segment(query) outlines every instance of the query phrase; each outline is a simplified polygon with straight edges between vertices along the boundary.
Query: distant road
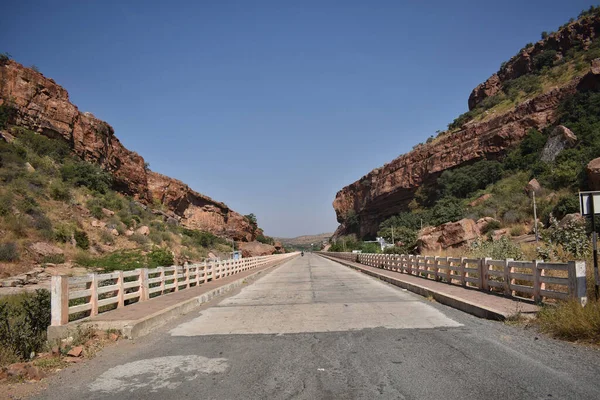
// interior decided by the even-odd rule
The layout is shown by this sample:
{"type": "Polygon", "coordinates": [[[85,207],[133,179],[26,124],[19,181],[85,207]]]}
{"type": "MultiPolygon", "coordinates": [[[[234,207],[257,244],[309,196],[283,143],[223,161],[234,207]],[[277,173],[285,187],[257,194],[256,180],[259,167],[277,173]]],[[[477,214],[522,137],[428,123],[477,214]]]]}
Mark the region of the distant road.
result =
{"type": "Polygon", "coordinates": [[[50,389],[38,398],[60,400],[77,399],[420,399],[600,399],[600,351],[537,336],[534,331],[473,317],[376,280],[329,260],[308,254],[283,265],[229,297],[213,303],[146,337],[105,349],[98,358],[61,372],[50,380],[50,389]]]}

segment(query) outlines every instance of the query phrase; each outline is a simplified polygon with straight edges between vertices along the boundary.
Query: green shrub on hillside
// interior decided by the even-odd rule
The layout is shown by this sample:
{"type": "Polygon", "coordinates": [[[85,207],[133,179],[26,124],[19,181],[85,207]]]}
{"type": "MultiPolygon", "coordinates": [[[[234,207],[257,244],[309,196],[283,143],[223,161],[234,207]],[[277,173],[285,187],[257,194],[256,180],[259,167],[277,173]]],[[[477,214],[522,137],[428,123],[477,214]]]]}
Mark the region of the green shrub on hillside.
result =
{"type": "Polygon", "coordinates": [[[0,298],[0,346],[6,351],[13,354],[21,360],[25,360],[29,359],[32,353],[42,351],[46,342],[46,330],[50,323],[50,294],[49,290],[39,289],[34,293],[24,293],[19,295],[7,296],[0,298]]]}
{"type": "Polygon", "coordinates": [[[483,258],[488,257],[497,260],[507,259],[511,258],[515,260],[521,260],[523,257],[523,253],[519,245],[514,243],[508,238],[506,236],[502,236],[499,240],[490,239],[490,240],[479,239],[471,243],[469,250],[469,254],[473,257],[478,258],[483,258]]]}
{"type": "Polygon", "coordinates": [[[0,261],[7,262],[13,262],[19,260],[19,254],[17,244],[14,242],[8,242],[6,243],[0,243],[0,261]]]}
{"type": "MultiPolygon", "coordinates": [[[[0,104],[0,129],[6,128],[8,124],[14,120],[17,114],[17,109],[14,107],[6,103],[0,104]]],[[[0,65],[2,65],[2,61],[0,58],[0,65]]]]}
{"type": "Polygon", "coordinates": [[[71,183],[77,186],[84,186],[92,190],[103,194],[107,192],[112,184],[112,176],[96,165],[82,161],[67,161],[61,168],[61,175],[63,180],[71,183]]]}

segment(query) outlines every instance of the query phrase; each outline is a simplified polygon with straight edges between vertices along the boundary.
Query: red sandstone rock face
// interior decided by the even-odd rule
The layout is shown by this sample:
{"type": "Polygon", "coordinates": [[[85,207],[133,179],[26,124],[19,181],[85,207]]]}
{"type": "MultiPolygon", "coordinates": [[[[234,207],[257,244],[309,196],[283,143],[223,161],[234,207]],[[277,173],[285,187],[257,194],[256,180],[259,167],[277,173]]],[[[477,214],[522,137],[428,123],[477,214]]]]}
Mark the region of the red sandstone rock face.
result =
{"type": "Polygon", "coordinates": [[[429,144],[423,145],[383,166],[372,171],[357,181],[339,191],[333,203],[338,220],[342,225],[336,230],[336,235],[351,233],[344,223],[347,215],[352,209],[359,217],[360,223],[358,235],[362,237],[375,235],[379,225],[385,218],[406,210],[406,206],[413,198],[414,192],[423,184],[434,180],[445,170],[484,158],[493,159],[505,153],[507,149],[519,143],[531,128],[541,129],[555,122],[557,106],[563,98],[576,92],[578,80],[567,85],[553,90],[521,104],[511,111],[482,122],[466,124],[462,130],[442,136],[429,144]]]}
{"type": "Polygon", "coordinates": [[[159,202],[167,207],[180,217],[181,224],[187,228],[207,231],[217,235],[230,237],[237,241],[251,241],[255,238],[252,232],[252,228],[246,219],[241,215],[231,210],[223,203],[215,201],[209,197],[194,191],[181,181],[151,171],[147,173],[149,190],[154,200],[159,202]]]}
{"type": "MultiPolygon", "coordinates": [[[[504,114],[490,117],[480,122],[472,121],[465,124],[461,130],[441,136],[431,143],[419,146],[414,150],[371,172],[338,192],[333,204],[340,225],[333,236],[355,233],[361,238],[374,237],[380,223],[390,216],[406,210],[408,203],[413,199],[415,191],[423,184],[435,181],[443,171],[482,159],[492,159],[502,156],[506,151],[520,142],[531,128],[542,129],[553,124],[557,118],[557,108],[562,100],[578,91],[591,90],[600,90],[600,60],[593,60],[590,71],[581,78],[575,78],[570,82],[524,102],[504,114]],[[347,215],[353,212],[360,219],[358,228],[346,226],[347,215]]],[[[539,53],[541,48],[565,51],[573,46],[567,41],[593,37],[600,31],[600,17],[580,19],[564,29],[510,61],[499,73],[475,89],[478,104],[486,96],[494,94],[494,84],[520,76],[531,71],[529,58],[539,53]]],[[[600,183],[600,167],[590,164],[588,171],[594,186],[594,178],[600,183]]],[[[583,41],[589,44],[589,39],[583,41]]]]}
{"type": "Polygon", "coordinates": [[[6,65],[0,65],[0,98],[3,102],[8,100],[17,108],[18,112],[15,124],[52,138],[61,139],[69,143],[76,154],[83,159],[98,164],[113,175],[120,191],[139,199],[148,199],[146,176],[144,168],[144,159],[136,153],[126,149],[115,136],[113,128],[105,122],[95,118],[92,114],[80,112],[76,106],[70,103],[67,91],[52,80],[45,77],[40,73],[25,67],[13,61],[9,61],[6,65]]]}
{"type": "Polygon", "coordinates": [[[204,230],[222,236],[227,236],[239,241],[254,241],[253,229],[243,216],[229,209],[226,205],[194,191],[182,182],[153,172],[146,171],[143,158],[136,153],[126,149],[115,136],[113,128],[105,122],[95,118],[92,114],[80,112],[76,106],[70,103],[67,91],[50,79],[13,61],[9,62],[0,66],[0,104],[7,100],[18,110],[14,124],[32,130],[49,137],[66,141],[77,155],[85,160],[96,163],[114,176],[119,191],[147,203],[152,199],[156,199],[170,210],[165,216],[172,217],[188,228],[204,230]]]}
{"type": "Polygon", "coordinates": [[[520,77],[535,70],[533,61],[536,56],[546,50],[556,50],[559,58],[577,44],[582,43],[585,49],[590,44],[592,39],[600,32],[600,17],[596,16],[589,16],[570,23],[564,28],[550,35],[545,39],[538,42],[531,47],[522,49],[520,53],[511,58],[507,63],[503,65],[497,73],[493,75],[485,82],[477,86],[472,92],[469,98],[468,104],[471,111],[474,108],[486,98],[494,95],[500,91],[503,82],[520,77]]]}

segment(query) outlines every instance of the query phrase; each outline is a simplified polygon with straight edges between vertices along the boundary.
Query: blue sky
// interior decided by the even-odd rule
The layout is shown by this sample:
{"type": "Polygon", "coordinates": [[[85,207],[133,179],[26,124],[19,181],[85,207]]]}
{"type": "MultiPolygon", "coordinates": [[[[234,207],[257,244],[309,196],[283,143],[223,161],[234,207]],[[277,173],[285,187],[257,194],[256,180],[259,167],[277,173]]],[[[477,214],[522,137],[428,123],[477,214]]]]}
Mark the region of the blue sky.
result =
{"type": "Polygon", "coordinates": [[[20,1],[4,4],[0,35],[0,52],[7,52],[24,65],[36,65],[41,72],[66,88],[80,111],[88,111],[111,124],[126,147],[141,154],[155,171],[183,180],[196,190],[226,203],[241,214],[254,213],[268,235],[286,237],[331,231],[337,227],[332,202],[338,190],[422,142],[467,109],[468,94],[528,42],[538,41],[541,32],[553,30],[595,2],[578,0],[434,1],[167,1],[20,1]]]}

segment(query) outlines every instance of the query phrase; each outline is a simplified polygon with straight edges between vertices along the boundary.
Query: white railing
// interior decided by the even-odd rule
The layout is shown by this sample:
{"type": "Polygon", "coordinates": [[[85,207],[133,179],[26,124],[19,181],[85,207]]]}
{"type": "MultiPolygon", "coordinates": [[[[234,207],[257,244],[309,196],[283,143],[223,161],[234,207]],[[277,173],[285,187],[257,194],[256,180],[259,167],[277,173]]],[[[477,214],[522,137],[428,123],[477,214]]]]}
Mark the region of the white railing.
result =
{"type": "Polygon", "coordinates": [[[378,254],[319,252],[323,255],[388,270],[480,290],[498,293],[510,297],[527,298],[539,303],[546,299],[561,299],[576,298],[583,304],[587,301],[586,292],[586,269],[584,261],[572,261],[565,263],[551,263],[540,261],[493,260],[489,258],[462,258],[392,254],[378,254]]]}
{"type": "Polygon", "coordinates": [[[283,261],[297,255],[298,253],[283,254],[246,258],[239,260],[231,260],[182,266],[161,267],[153,269],[142,268],[130,271],[119,271],[103,274],[90,274],[81,277],[53,276],[51,283],[51,326],[65,325],[70,321],[96,315],[100,313],[169,293],[182,290],[248,270],[283,261]]]}

